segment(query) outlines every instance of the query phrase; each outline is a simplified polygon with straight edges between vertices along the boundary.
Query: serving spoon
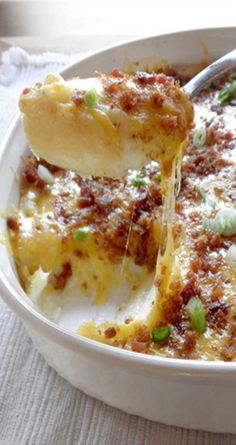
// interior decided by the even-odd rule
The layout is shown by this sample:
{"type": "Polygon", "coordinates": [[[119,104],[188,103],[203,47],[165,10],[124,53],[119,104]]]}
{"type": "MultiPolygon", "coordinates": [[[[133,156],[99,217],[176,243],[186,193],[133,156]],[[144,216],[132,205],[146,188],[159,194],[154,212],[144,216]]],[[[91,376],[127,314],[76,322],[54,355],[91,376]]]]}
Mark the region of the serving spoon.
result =
{"type": "Polygon", "coordinates": [[[191,100],[210,82],[217,77],[236,67],[236,48],[222,57],[207,67],[198,74],[192,79],[182,88],[191,100]]]}

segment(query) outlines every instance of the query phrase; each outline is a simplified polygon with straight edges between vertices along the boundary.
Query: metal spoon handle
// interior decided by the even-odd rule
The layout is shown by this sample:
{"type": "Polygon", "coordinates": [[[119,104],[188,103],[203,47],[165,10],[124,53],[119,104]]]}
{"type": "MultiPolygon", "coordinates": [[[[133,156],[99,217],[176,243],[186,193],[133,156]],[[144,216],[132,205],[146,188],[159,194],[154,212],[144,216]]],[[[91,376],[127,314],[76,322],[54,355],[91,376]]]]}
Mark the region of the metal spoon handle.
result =
{"type": "Polygon", "coordinates": [[[197,75],[182,88],[188,95],[191,99],[199,93],[206,84],[213,80],[217,76],[226,72],[235,67],[236,67],[236,51],[235,49],[207,67],[197,75]]]}

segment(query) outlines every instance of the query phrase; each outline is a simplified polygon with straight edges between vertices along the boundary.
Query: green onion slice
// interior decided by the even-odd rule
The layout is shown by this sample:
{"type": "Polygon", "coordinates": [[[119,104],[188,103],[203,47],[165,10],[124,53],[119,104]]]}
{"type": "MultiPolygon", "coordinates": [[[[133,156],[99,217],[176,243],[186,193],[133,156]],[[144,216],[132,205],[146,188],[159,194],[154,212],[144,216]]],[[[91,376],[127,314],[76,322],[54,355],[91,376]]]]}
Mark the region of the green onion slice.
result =
{"type": "Polygon", "coordinates": [[[42,83],[38,82],[35,84],[35,89],[40,89],[42,87],[42,83]]]}
{"type": "Polygon", "coordinates": [[[207,196],[207,195],[200,187],[196,186],[196,190],[198,194],[199,197],[201,198],[203,202],[207,204],[211,207],[214,208],[216,204],[215,200],[213,200],[215,199],[207,196]]]}
{"type": "Polygon", "coordinates": [[[189,301],[186,307],[188,314],[190,318],[191,326],[191,328],[201,334],[205,332],[206,328],[205,310],[201,301],[198,297],[192,297],[189,301]]]}
{"type": "Polygon", "coordinates": [[[227,236],[231,236],[236,234],[236,209],[234,208],[226,207],[219,210],[214,219],[207,219],[207,218],[203,220],[203,226],[207,229],[227,236]]]}
{"type": "Polygon", "coordinates": [[[168,339],[171,333],[171,329],[169,325],[168,325],[158,328],[154,328],[152,332],[153,341],[157,343],[160,342],[164,341],[164,340],[168,339]]]}
{"type": "Polygon", "coordinates": [[[222,220],[223,221],[214,219],[213,220],[206,218],[203,221],[203,227],[208,230],[211,231],[221,234],[223,234],[224,230],[225,230],[225,226],[226,222],[222,220]]]}
{"type": "Polygon", "coordinates": [[[225,103],[231,100],[233,96],[231,90],[230,92],[230,88],[226,87],[224,88],[220,91],[220,92],[218,97],[221,103],[225,103]]]}
{"type": "Polygon", "coordinates": [[[140,188],[138,187],[144,186],[146,185],[146,181],[145,180],[141,178],[137,175],[136,177],[131,180],[131,184],[134,186],[140,188]]]}
{"type": "Polygon", "coordinates": [[[91,229],[88,227],[84,227],[77,230],[72,234],[72,238],[75,240],[83,241],[87,239],[89,234],[91,233],[91,229]]]}
{"type": "Polygon", "coordinates": [[[219,96],[218,97],[221,103],[225,103],[228,102],[234,98],[236,91],[236,80],[234,80],[231,84],[226,87],[225,87],[219,92],[219,96]]]}
{"type": "Polygon", "coordinates": [[[204,202],[208,201],[207,200],[207,198],[206,194],[200,187],[196,186],[196,190],[198,194],[198,195],[203,201],[204,202]]]}
{"type": "Polygon", "coordinates": [[[158,171],[158,174],[157,172],[153,179],[158,183],[162,182],[161,181],[161,175],[158,171]]]}
{"type": "Polygon", "coordinates": [[[203,128],[196,129],[193,134],[193,144],[195,147],[199,147],[203,146],[206,140],[206,128],[202,127],[203,128]]]}
{"type": "Polygon", "coordinates": [[[225,259],[226,263],[231,267],[236,269],[236,244],[232,244],[228,250],[226,254],[225,259]]]}
{"type": "Polygon", "coordinates": [[[227,236],[231,236],[236,234],[236,210],[232,209],[224,209],[219,212],[214,219],[210,219],[206,218],[203,221],[203,227],[207,229],[208,230],[227,236]]]}
{"type": "Polygon", "coordinates": [[[96,105],[99,99],[99,97],[95,89],[94,88],[89,90],[85,93],[84,100],[85,104],[90,108],[94,108],[96,105]]]}
{"type": "Polygon", "coordinates": [[[140,173],[139,172],[137,176],[140,178],[144,178],[146,176],[146,172],[143,170],[141,170],[140,173]]]}

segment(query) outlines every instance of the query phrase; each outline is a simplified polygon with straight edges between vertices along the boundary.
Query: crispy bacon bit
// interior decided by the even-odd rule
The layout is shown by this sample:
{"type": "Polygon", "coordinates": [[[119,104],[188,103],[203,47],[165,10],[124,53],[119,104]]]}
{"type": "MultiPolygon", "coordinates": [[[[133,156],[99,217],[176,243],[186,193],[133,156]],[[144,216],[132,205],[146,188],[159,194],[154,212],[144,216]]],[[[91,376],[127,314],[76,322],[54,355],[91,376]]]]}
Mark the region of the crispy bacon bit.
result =
{"type": "Polygon", "coordinates": [[[201,255],[205,252],[208,244],[208,238],[206,234],[202,234],[204,235],[200,235],[196,240],[194,244],[194,247],[197,253],[201,255]]]}
{"type": "Polygon", "coordinates": [[[211,296],[211,300],[214,301],[216,301],[223,296],[223,289],[221,285],[219,285],[214,288],[216,289],[213,289],[211,296]]]}
{"type": "Polygon", "coordinates": [[[231,161],[223,159],[218,145],[216,148],[214,146],[200,148],[196,152],[191,145],[187,151],[190,155],[188,161],[184,163],[182,169],[183,179],[191,175],[198,176],[206,176],[210,174],[216,174],[226,167],[231,165],[231,161]]]}
{"type": "Polygon", "coordinates": [[[135,91],[133,90],[126,90],[128,91],[124,91],[120,98],[120,105],[123,110],[127,112],[131,111],[137,104],[138,100],[138,97],[135,91]]]}
{"type": "Polygon", "coordinates": [[[151,342],[151,336],[149,332],[147,330],[145,326],[141,326],[138,330],[136,338],[136,340],[150,344],[151,342]]]}
{"type": "Polygon", "coordinates": [[[182,292],[181,291],[181,295],[183,302],[183,304],[187,304],[191,297],[195,296],[199,296],[200,292],[196,284],[196,278],[195,276],[191,278],[190,278],[188,282],[186,284],[182,292]]]}
{"type": "Polygon", "coordinates": [[[182,203],[177,201],[175,204],[175,209],[176,213],[180,214],[184,213],[183,212],[184,207],[182,203]]]}
{"type": "Polygon", "coordinates": [[[79,107],[79,106],[83,104],[84,102],[85,91],[83,90],[77,90],[73,96],[72,95],[72,99],[71,99],[74,104],[79,107]]]}
{"type": "Polygon", "coordinates": [[[31,90],[31,88],[25,88],[24,90],[23,88],[22,95],[27,95],[31,90]]]}
{"type": "Polygon", "coordinates": [[[180,293],[176,292],[175,294],[168,296],[167,297],[163,304],[163,314],[166,321],[168,323],[178,327],[180,325],[182,317],[182,313],[183,299],[180,293]]]}
{"type": "Polygon", "coordinates": [[[218,187],[214,187],[214,192],[217,197],[221,197],[222,193],[224,192],[223,188],[218,187]]]}
{"type": "Polygon", "coordinates": [[[118,86],[117,82],[113,81],[107,81],[105,85],[104,84],[104,89],[105,93],[109,95],[113,95],[117,90],[118,86]]]}
{"type": "Polygon", "coordinates": [[[114,68],[111,73],[112,76],[116,78],[122,78],[124,77],[124,73],[121,72],[118,68],[114,68]]]}
{"type": "MultiPolygon", "coordinates": [[[[33,185],[39,190],[43,190],[46,185],[46,184],[43,180],[39,178],[38,174],[37,169],[39,162],[33,156],[29,156],[29,157],[25,159],[24,164],[23,177],[26,183],[26,184],[33,185]]],[[[46,164],[45,161],[44,164],[46,164]]]]}
{"type": "Polygon", "coordinates": [[[211,146],[215,144],[221,144],[229,141],[232,140],[233,136],[231,132],[226,132],[222,131],[217,128],[214,128],[214,126],[211,126],[207,128],[206,144],[209,146],[211,146]]]}
{"type": "Polygon", "coordinates": [[[198,194],[195,188],[189,185],[186,185],[185,188],[183,188],[181,192],[181,196],[185,198],[186,199],[196,202],[199,202],[201,199],[198,194]]]}
{"type": "Polygon", "coordinates": [[[222,351],[221,352],[221,358],[225,361],[231,361],[235,359],[236,357],[236,338],[230,338],[224,346],[222,351]]]}
{"type": "Polygon", "coordinates": [[[43,190],[46,184],[42,179],[38,178],[35,185],[36,185],[36,186],[39,190],[43,190]]]}
{"type": "Polygon", "coordinates": [[[234,316],[232,321],[229,333],[229,336],[226,341],[221,352],[221,358],[226,361],[230,361],[235,359],[236,357],[236,325],[235,316],[234,316]]]}
{"type": "Polygon", "coordinates": [[[162,204],[162,197],[160,189],[160,187],[151,184],[149,188],[149,192],[152,199],[153,199],[153,203],[157,205],[157,206],[161,206],[162,204]]]}
{"type": "Polygon", "coordinates": [[[23,176],[24,176],[27,183],[32,184],[36,182],[38,175],[37,176],[36,161],[34,160],[35,159],[30,157],[25,160],[24,171],[23,176]]]}
{"type": "Polygon", "coordinates": [[[9,216],[7,219],[6,224],[7,222],[7,228],[12,231],[17,232],[19,229],[19,225],[17,221],[14,217],[9,216]]]}
{"type": "Polygon", "coordinates": [[[186,330],[183,335],[183,338],[184,342],[182,347],[179,351],[178,349],[179,356],[185,358],[189,358],[189,357],[194,350],[195,346],[196,346],[197,334],[197,333],[191,330],[186,330]]]}
{"type": "Polygon", "coordinates": [[[140,84],[144,86],[149,85],[154,85],[156,83],[157,79],[157,75],[155,74],[150,74],[146,72],[137,72],[136,75],[137,79],[140,83],[140,84]]]}
{"type": "Polygon", "coordinates": [[[54,288],[57,290],[61,289],[60,290],[64,289],[68,279],[70,278],[72,274],[72,270],[71,266],[69,262],[67,262],[63,264],[61,273],[57,275],[55,274],[53,278],[54,278],[54,288]]]}
{"type": "Polygon", "coordinates": [[[149,349],[149,345],[148,347],[146,343],[143,343],[136,340],[134,340],[132,344],[132,351],[140,353],[147,353],[149,349]]]}
{"type": "Polygon", "coordinates": [[[168,82],[169,81],[168,77],[164,74],[158,74],[156,77],[156,81],[161,84],[164,84],[168,82]]]}
{"type": "Polygon", "coordinates": [[[77,200],[77,204],[78,208],[82,209],[83,208],[89,207],[89,206],[93,205],[94,200],[93,199],[91,196],[79,196],[77,200]]]}
{"type": "Polygon", "coordinates": [[[223,247],[224,243],[222,239],[220,234],[218,233],[210,232],[210,231],[200,236],[195,240],[194,244],[194,248],[197,253],[201,256],[208,251],[213,251],[221,247],[223,247]]]}
{"type": "Polygon", "coordinates": [[[168,116],[163,116],[160,121],[160,125],[164,130],[167,134],[171,134],[178,126],[178,121],[177,116],[170,115],[168,116]]]}
{"type": "Polygon", "coordinates": [[[104,333],[106,337],[106,338],[110,339],[116,336],[116,332],[117,333],[115,328],[114,327],[110,327],[106,329],[104,333]]]}
{"type": "Polygon", "coordinates": [[[74,251],[74,255],[78,257],[78,258],[82,258],[87,256],[86,253],[83,252],[78,249],[75,249],[74,251]]]}
{"type": "Polygon", "coordinates": [[[152,339],[151,334],[146,330],[145,326],[143,326],[139,328],[136,336],[133,342],[132,343],[132,350],[136,352],[140,352],[147,353],[149,349],[150,343],[151,345],[152,339]]]}
{"type": "Polygon", "coordinates": [[[208,232],[207,236],[208,240],[208,245],[211,251],[212,250],[216,250],[216,249],[224,246],[224,241],[222,239],[220,233],[208,232]]]}
{"type": "Polygon", "coordinates": [[[215,328],[223,329],[226,326],[227,322],[227,318],[229,310],[229,306],[226,303],[219,301],[211,304],[211,305],[208,312],[208,317],[209,326],[214,329],[215,328]]]}
{"type": "Polygon", "coordinates": [[[154,106],[158,108],[161,108],[162,107],[164,102],[164,97],[159,93],[157,92],[152,95],[151,100],[154,106]]]}
{"type": "Polygon", "coordinates": [[[197,257],[192,260],[191,259],[190,265],[191,271],[195,272],[193,273],[198,273],[199,271],[203,271],[207,272],[208,270],[208,262],[205,260],[201,258],[197,258],[197,257]]]}

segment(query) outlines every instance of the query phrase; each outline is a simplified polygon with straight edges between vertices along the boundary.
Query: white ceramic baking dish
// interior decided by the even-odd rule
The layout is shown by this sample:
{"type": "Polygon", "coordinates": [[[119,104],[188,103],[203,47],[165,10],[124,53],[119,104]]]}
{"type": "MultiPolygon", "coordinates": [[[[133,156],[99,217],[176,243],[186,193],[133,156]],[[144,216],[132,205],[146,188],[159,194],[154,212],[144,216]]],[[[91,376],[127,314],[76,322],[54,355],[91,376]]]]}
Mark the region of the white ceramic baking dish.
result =
{"type": "MultiPolygon", "coordinates": [[[[189,361],[154,357],[127,351],[105,345],[80,337],[48,320],[34,307],[21,288],[15,272],[12,260],[5,246],[0,245],[0,291],[4,300],[22,320],[35,344],[50,365],[73,385],[81,389],[88,394],[124,411],[157,421],[189,428],[201,429],[210,431],[236,433],[235,411],[236,407],[236,363],[189,361]]],[[[191,31],[148,38],[124,44],[98,52],[66,68],[62,74],[68,78],[75,75],[88,76],[96,70],[108,71],[115,67],[122,67],[125,58],[136,61],[151,55],[166,59],[171,63],[181,62],[188,63],[200,61],[205,56],[204,49],[208,47],[210,58],[214,59],[235,48],[236,44],[236,28],[222,28],[191,31]]],[[[7,211],[18,199],[18,191],[13,172],[19,169],[23,153],[27,145],[19,117],[17,117],[8,131],[0,149],[0,209],[7,211]]],[[[0,231],[5,230],[5,221],[0,219],[0,231]]]]}

